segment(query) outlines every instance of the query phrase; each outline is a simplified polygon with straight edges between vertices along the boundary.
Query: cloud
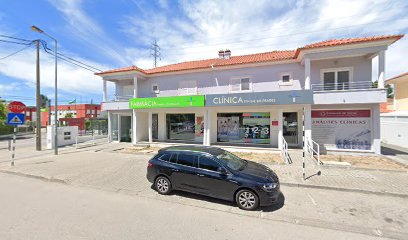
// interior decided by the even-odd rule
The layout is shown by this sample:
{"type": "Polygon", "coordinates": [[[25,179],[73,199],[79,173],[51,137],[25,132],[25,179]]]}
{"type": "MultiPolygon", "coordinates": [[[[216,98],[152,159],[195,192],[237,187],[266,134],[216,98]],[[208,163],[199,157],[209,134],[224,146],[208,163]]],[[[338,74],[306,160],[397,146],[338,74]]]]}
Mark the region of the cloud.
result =
{"type": "MultiPolygon", "coordinates": [[[[102,82],[99,77],[92,74],[94,73],[66,62],[59,60],[58,65],[58,89],[67,92],[75,94],[100,94],[102,91],[102,82]]],[[[0,88],[0,90],[9,91],[15,89],[20,84],[24,84],[32,88],[35,88],[36,78],[36,56],[34,48],[30,48],[20,53],[0,62],[0,74],[12,78],[22,81],[21,83],[15,82],[7,86],[0,88]]],[[[54,70],[55,64],[53,56],[41,51],[40,54],[40,71],[41,89],[54,88],[54,78],[55,80],[54,70]]],[[[106,66],[103,66],[98,63],[75,57],[75,59],[85,62],[93,66],[106,69],[106,66]]],[[[0,56],[4,56],[10,53],[11,49],[0,48],[0,56]]],[[[73,56],[73,54],[68,55],[73,56]]]]}
{"type": "Polygon", "coordinates": [[[70,33],[75,35],[77,39],[88,44],[88,47],[92,48],[103,55],[114,61],[119,65],[128,65],[131,63],[131,59],[127,59],[121,49],[124,49],[117,42],[110,38],[108,34],[104,31],[102,27],[97,24],[84,10],[82,5],[83,1],[81,0],[48,0],[58,11],[62,13],[68,25],[70,33]]]}
{"type": "MultiPolygon", "coordinates": [[[[143,12],[139,12],[126,16],[122,24],[122,30],[131,38],[148,45],[156,38],[161,46],[163,59],[159,64],[162,65],[184,61],[216,57],[219,49],[231,49],[233,55],[238,55],[282,49],[293,49],[313,42],[336,38],[341,38],[401,33],[408,30],[408,20],[405,15],[408,8],[408,1],[359,1],[349,0],[339,1],[335,0],[317,1],[276,1],[272,3],[266,0],[252,1],[227,1],[201,0],[195,1],[183,0],[171,8],[160,10],[143,5],[143,12]],[[174,14],[176,8],[178,15],[174,14]]],[[[152,68],[152,62],[148,52],[139,50],[140,53],[134,63],[140,67],[145,68],[152,68]]],[[[402,52],[394,51],[393,45],[387,55],[387,61],[394,62],[405,57],[402,52]]],[[[402,67],[394,66],[389,68],[390,75],[398,71],[403,71],[402,67]]],[[[402,50],[400,46],[398,42],[394,47],[402,50]]]]}

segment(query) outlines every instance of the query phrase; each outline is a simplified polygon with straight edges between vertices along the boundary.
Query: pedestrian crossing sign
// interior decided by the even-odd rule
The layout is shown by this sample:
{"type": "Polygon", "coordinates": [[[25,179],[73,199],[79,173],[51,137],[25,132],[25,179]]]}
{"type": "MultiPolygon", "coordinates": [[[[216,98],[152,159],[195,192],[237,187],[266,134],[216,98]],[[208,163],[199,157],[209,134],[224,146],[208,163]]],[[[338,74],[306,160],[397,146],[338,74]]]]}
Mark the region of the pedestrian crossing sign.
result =
{"type": "Polygon", "coordinates": [[[8,125],[20,125],[24,124],[24,120],[25,116],[23,113],[8,113],[8,117],[7,121],[8,125]]]}

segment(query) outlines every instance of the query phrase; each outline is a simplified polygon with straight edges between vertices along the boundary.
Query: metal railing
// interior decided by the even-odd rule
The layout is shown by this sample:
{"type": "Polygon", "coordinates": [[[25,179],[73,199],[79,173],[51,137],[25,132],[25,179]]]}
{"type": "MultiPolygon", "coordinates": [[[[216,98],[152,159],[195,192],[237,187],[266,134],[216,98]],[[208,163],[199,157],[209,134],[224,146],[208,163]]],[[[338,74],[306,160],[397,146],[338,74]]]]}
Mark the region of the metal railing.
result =
{"type": "Polygon", "coordinates": [[[319,166],[321,165],[320,158],[320,145],[312,139],[311,138],[306,141],[306,148],[309,154],[310,154],[310,158],[313,159],[317,160],[317,162],[319,166]]]}
{"type": "Polygon", "coordinates": [[[286,164],[290,164],[291,162],[291,160],[289,154],[288,148],[288,144],[284,137],[282,137],[281,140],[282,141],[281,144],[282,148],[281,149],[281,154],[284,159],[284,160],[286,164]]]}
{"type": "Polygon", "coordinates": [[[376,88],[371,81],[361,81],[357,82],[352,82],[332,83],[316,84],[312,84],[311,89],[314,91],[338,91],[357,90],[362,90],[376,88]]]}
{"type": "Polygon", "coordinates": [[[133,98],[133,95],[115,95],[114,101],[127,101],[132,98],[133,98]]]}

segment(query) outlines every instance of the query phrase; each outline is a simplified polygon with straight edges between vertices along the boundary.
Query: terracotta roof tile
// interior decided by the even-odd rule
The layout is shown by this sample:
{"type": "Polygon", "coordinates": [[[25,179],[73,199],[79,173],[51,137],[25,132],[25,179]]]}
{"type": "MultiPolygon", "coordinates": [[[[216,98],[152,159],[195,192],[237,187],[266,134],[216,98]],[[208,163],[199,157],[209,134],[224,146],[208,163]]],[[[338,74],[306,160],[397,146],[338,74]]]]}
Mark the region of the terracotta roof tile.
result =
{"type": "Polygon", "coordinates": [[[390,81],[404,76],[408,76],[408,72],[406,72],[401,74],[400,74],[391,78],[386,80],[386,81],[390,81]]]}
{"type": "Polygon", "coordinates": [[[128,67],[110,70],[99,73],[97,75],[120,72],[133,71],[138,71],[146,75],[160,73],[181,71],[188,70],[211,68],[211,66],[225,66],[256,63],[280,61],[296,59],[299,54],[302,50],[315,48],[328,47],[351,44],[384,40],[393,39],[397,41],[405,35],[388,35],[386,36],[379,36],[359,38],[336,39],[319,42],[307,45],[296,50],[276,51],[246,55],[238,56],[233,56],[229,59],[217,59],[217,58],[202,60],[184,62],[162,66],[150,69],[144,70],[135,66],[128,67]]]}
{"type": "Polygon", "coordinates": [[[214,67],[221,66],[225,66],[242,64],[255,63],[275,61],[288,60],[293,59],[295,51],[273,51],[275,52],[270,52],[254,54],[238,56],[233,56],[229,59],[217,59],[217,58],[202,60],[185,62],[163,66],[151,69],[145,70],[147,74],[152,74],[156,73],[169,72],[198,69],[209,68],[213,65],[214,67]]]}

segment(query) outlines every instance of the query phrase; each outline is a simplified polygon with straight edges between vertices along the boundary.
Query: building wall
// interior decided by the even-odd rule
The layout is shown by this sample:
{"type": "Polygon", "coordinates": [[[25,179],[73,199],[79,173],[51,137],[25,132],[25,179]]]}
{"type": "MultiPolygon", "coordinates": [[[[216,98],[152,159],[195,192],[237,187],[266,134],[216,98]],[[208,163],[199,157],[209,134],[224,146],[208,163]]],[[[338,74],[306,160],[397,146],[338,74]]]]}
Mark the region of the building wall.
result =
{"type": "MultiPolygon", "coordinates": [[[[299,90],[304,88],[304,66],[300,63],[288,63],[286,64],[273,64],[273,65],[244,68],[217,70],[217,66],[211,71],[160,76],[147,78],[138,80],[138,97],[179,96],[179,90],[180,82],[185,81],[195,81],[197,86],[197,94],[207,94],[230,93],[229,85],[231,78],[240,77],[250,77],[252,82],[252,92],[258,92],[288,90],[299,90]],[[284,85],[279,82],[282,73],[290,73],[294,81],[289,85],[284,85]],[[156,94],[152,92],[152,87],[155,83],[159,86],[160,93],[156,94]]],[[[354,82],[363,81],[371,81],[372,60],[365,57],[349,57],[345,58],[318,60],[311,61],[311,84],[321,84],[321,69],[352,67],[352,78],[349,80],[354,82]]],[[[118,96],[125,96],[130,97],[133,93],[133,79],[116,81],[116,87],[115,94],[118,96]]]]}
{"type": "Polygon", "coordinates": [[[371,81],[372,77],[371,78],[372,70],[372,64],[371,60],[366,58],[367,57],[354,57],[334,59],[317,60],[311,62],[311,84],[322,84],[323,82],[321,78],[321,73],[320,73],[322,69],[339,68],[352,67],[353,69],[352,79],[349,80],[353,82],[366,81],[371,81]]]}
{"type": "Polygon", "coordinates": [[[408,81],[401,81],[396,83],[395,93],[396,105],[397,109],[395,110],[399,111],[408,110],[408,81]]]}
{"type": "Polygon", "coordinates": [[[404,116],[406,117],[381,117],[381,138],[382,142],[402,147],[408,148],[408,117],[404,116]]]}

